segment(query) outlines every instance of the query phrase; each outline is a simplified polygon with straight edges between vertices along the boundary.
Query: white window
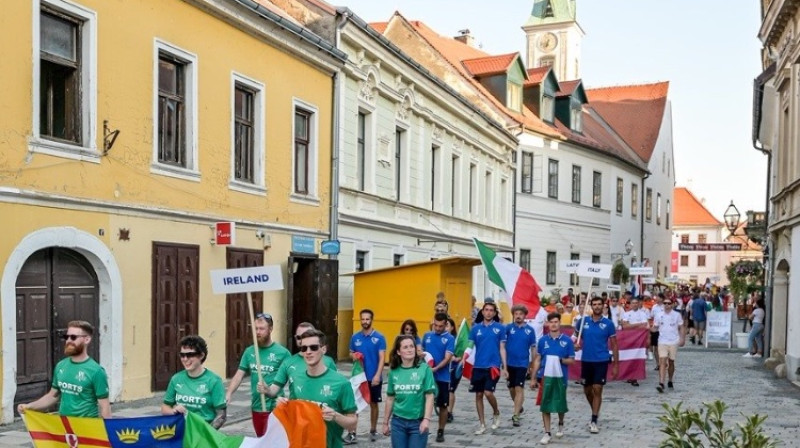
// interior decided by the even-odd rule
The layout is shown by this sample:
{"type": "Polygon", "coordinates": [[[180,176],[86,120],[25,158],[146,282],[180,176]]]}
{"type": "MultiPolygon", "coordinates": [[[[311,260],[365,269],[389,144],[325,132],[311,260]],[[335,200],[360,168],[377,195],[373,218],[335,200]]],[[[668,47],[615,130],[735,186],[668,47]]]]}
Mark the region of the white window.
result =
{"type": "Polygon", "coordinates": [[[153,64],[154,93],[153,112],[153,158],[151,172],[192,181],[199,181],[198,149],[197,128],[198,130],[197,56],[166,42],[156,39],[154,47],[153,64]]]}
{"type": "Polygon", "coordinates": [[[317,190],[318,164],[318,111],[317,107],[298,99],[294,99],[292,135],[293,147],[292,193],[291,197],[294,201],[310,203],[318,205],[319,201],[317,190]]]}
{"type": "Polygon", "coordinates": [[[576,132],[582,132],[582,108],[572,108],[570,111],[571,129],[576,132]]]}
{"type": "Polygon", "coordinates": [[[265,184],[265,132],[264,111],[265,107],[264,90],[264,84],[239,74],[232,72],[231,87],[231,165],[229,188],[248,193],[262,194],[266,193],[265,184]]]}
{"type": "Polygon", "coordinates": [[[100,154],[97,143],[97,13],[83,6],[62,0],[33,1],[33,43],[32,135],[30,151],[80,160],[99,162],[100,154]]]}
{"type": "Polygon", "coordinates": [[[549,96],[543,96],[541,106],[540,118],[547,122],[552,123],[554,119],[554,107],[555,103],[553,98],[549,96]]]}

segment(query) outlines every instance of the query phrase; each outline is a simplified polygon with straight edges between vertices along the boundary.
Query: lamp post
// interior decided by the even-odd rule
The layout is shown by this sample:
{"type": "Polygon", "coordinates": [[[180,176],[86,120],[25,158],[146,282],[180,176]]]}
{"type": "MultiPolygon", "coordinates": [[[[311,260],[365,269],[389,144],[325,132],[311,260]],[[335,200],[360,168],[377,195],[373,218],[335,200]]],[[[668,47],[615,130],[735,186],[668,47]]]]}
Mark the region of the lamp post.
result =
{"type": "Polygon", "coordinates": [[[738,226],[740,221],[741,215],[740,213],[732,201],[728,207],[723,215],[727,229],[733,234],[738,226]]]}

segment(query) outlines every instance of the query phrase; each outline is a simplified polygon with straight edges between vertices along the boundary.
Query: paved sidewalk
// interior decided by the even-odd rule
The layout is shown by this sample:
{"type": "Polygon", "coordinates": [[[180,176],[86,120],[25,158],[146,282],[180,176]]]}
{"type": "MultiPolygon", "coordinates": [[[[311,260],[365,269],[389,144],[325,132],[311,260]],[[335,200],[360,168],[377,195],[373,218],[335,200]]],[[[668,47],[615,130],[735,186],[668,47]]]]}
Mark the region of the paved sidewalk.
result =
{"type": "MultiPolygon", "coordinates": [[[[703,402],[722,398],[729,406],[726,421],[730,426],[745,419],[740,415],[758,413],[769,415],[765,425],[768,434],[784,442],[784,446],[790,446],[800,439],[800,421],[797,417],[800,407],[800,390],[787,381],[774,379],[772,373],[763,369],[759,360],[743,358],[740,350],[716,349],[687,346],[679,351],[674,390],[660,394],[655,390],[654,361],[648,361],[648,378],[635,387],[625,383],[614,382],[606,386],[603,406],[600,417],[600,434],[593,435],[588,432],[590,412],[580,386],[570,382],[568,392],[569,412],[566,418],[566,434],[564,438],[551,440],[550,445],[568,447],[618,447],[622,441],[626,447],[656,447],[663,437],[658,416],[663,415],[662,403],[676,404],[681,401],[687,406],[696,408],[703,402]]],[[[522,416],[522,427],[513,428],[510,421],[512,406],[505,387],[497,388],[502,419],[500,428],[481,436],[472,435],[477,426],[473,395],[467,392],[467,383],[462,383],[457,394],[455,421],[446,428],[446,443],[434,443],[436,421],[432,425],[431,446],[443,448],[477,446],[498,448],[538,446],[543,433],[540,414],[533,403],[533,393],[527,390],[525,412],[522,416]]],[[[229,419],[223,431],[227,433],[253,435],[249,414],[248,386],[242,384],[229,408],[229,419]]],[[[158,413],[160,400],[159,396],[151,399],[113,404],[114,415],[132,416],[158,413]]],[[[20,421],[0,428],[0,447],[31,447],[30,440],[20,421]]],[[[359,447],[390,447],[390,438],[382,436],[374,443],[369,442],[369,411],[359,417],[359,447]]],[[[339,363],[339,370],[349,375],[350,363],[339,363]]],[[[487,415],[492,409],[486,404],[487,415]]],[[[381,405],[381,421],[383,417],[383,405],[381,405]]]]}

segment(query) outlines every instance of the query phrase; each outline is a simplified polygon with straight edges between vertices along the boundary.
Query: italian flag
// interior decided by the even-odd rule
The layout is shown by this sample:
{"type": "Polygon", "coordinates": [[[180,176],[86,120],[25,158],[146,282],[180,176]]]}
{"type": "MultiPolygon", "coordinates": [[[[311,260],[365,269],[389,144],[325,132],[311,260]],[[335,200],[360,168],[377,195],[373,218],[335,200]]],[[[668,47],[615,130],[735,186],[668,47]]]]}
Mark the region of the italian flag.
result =
{"type": "Polygon", "coordinates": [[[541,288],[530,273],[518,265],[502,257],[498,256],[495,252],[475,238],[472,239],[480,255],[484,268],[487,272],[490,281],[503,290],[509,299],[510,306],[523,305],[528,308],[528,318],[535,318],[540,308],[539,295],[541,288]]]}
{"type": "Polygon", "coordinates": [[[370,386],[363,367],[363,356],[360,352],[355,352],[356,359],[353,363],[352,371],[350,381],[355,397],[358,413],[368,407],[370,400],[370,386]]]}
{"type": "Polygon", "coordinates": [[[258,447],[285,448],[324,446],[326,442],[326,425],[322,418],[321,408],[318,404],[301,400],[292,400],[288,402],[277,406],[268,418],[268,429],[265,435],[259,438],[251,437],[226,435],[216,430],[202,419],[199,415],[190,412],[186,416],[186,424],[182,447],[187,448],[254,448],[258,447]]]}
{"type": "Polygon", "coordinates": [[[463,358],[460,367],[463,369],[460,375],[457,372],[456,376],[463,376],[468,379],[471,379],[475,354],[474,344],[469,339],[469,334],[470,330],[466,319],[463,318],[457,334],[455,348],[454,356],[463,358]]]}

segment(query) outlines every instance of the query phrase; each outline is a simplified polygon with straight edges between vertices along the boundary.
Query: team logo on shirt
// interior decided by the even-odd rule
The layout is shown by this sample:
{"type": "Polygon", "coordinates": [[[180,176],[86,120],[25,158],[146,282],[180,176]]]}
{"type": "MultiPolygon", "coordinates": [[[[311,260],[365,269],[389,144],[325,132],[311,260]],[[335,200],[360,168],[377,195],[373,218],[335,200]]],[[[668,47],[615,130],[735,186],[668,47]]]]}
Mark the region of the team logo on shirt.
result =
{"type": "Polygon", "coordinates": [[[431,338],[432,337],[428,336],[425,341],[427,343],[431,343],[431,338]]]}
{"type": "Polygon", "coordinates": [[[493,331],[495,334],[499,334],[500,330],[501,329],[495,328],[494,327],[493,331]]]}
{"type": "Polygon", "coordinates": [[[545,341],[544,345],[544,349],[546,350],[550,348],[549,343],[550,342],[545,341]]]}
{"type": "Polygon", "coordinates": [[[76,376],[77,381],[82,382],[86,380],[86,375],[83,371],[79,371],[76,376]]]}
{"type": "Polygon", "coordinates": [[[526,335],[530,335],[531,334],[531,330],[529,329],[525,329],[524,331],[526,335]]]}
{"type": "Polygon", "coordinates": [[[356,347],[357,346],[361,346],[362,345],[362,341],[359,339],[358,338],[355,342],[356,347]]]}
{"type": "Polygon", "coordinates": [[[442,344],[446,344],[447,340],[447,338],[446,337],[442,337],[441,340],[442,344]]]}
{"type": "Polygon", "coordinates": [[[268,359],[270,360],[268,361],[273,361],[273,363],[276,359],[276,357],[274,353],[270,353],[268,359]]]}
{"type": "Polygon", "coordinates": [[[371,340],[373,344],[378,344],[379,340],[380,339],[376,337],[372,337],[371,340]]]}
{"type": "Polygon", "coordinates": [[[203,393],[207,392],[207,385],[205,384],[199,384],[197,390],[198,388],[198,392],[203,393]]]}
{"type": "Polygon", "coordinates": [[[324,385],[322,388],[321,392],[320,392],[322,396],[326,397],[330,397],[332,394],[333,393],[331,389],[330,385],[324,385]]]}
{"type": "Polygon", "coordinates": [[[476,334],[477,336],[481,336],[482,334],[482,332],[479,328],[476,334]]]}
{"type": "Polygon", "coordinates": [[[516,332],[516,330],[512,328],[510,331],[511,334],[515,334],[516,332]]]}
{"type": "Polygon", "coordinates": [[[601,328],[599,329],[605,330],[606,328],[606,324],[602,322],[597,325],[601,328]]]}
{"type": "Polygon", "coordinates": [[[412,372],[411,375],[411,380],[413,381],[417,381],[419,380],[418,373],[416,372],[412,372]]]}
{"type": "Polygon", "coordinates": [[[564,340],[560,341],[559,343],[562,348],[567,346],[567,345],[566,341],[562,341],[564,340]]]}
{"type": "Polygon", "coordinates": [[[183,388],[183,384],[181,383],[176,383],[176,389],[181,389],[183,388]]]}

